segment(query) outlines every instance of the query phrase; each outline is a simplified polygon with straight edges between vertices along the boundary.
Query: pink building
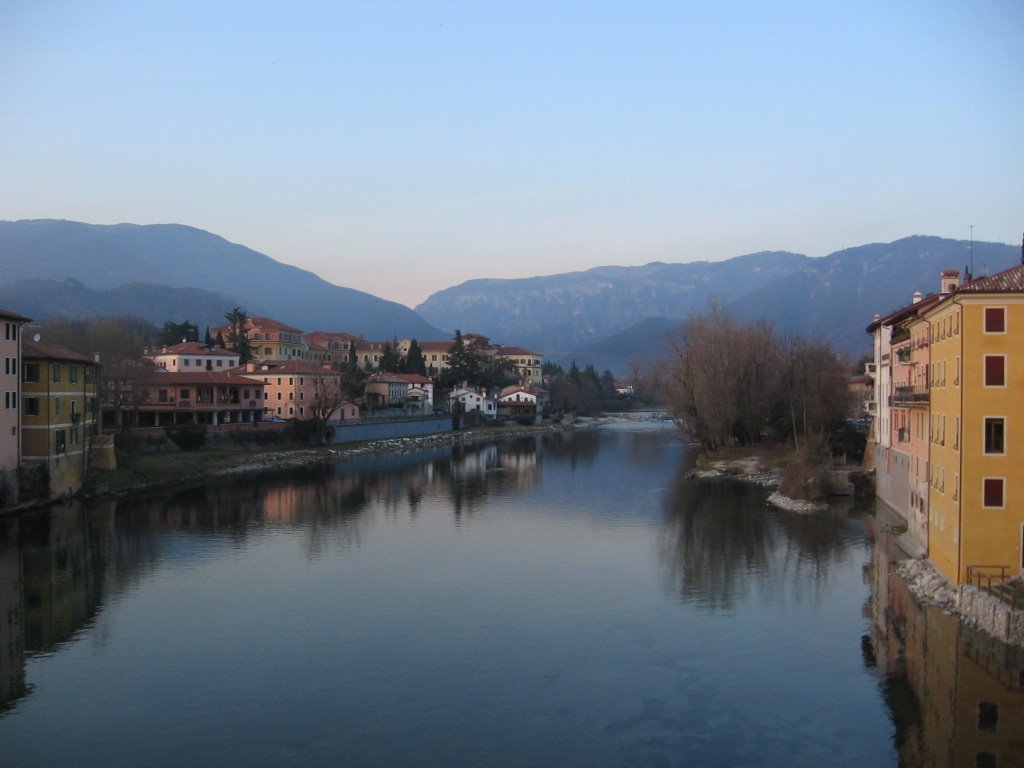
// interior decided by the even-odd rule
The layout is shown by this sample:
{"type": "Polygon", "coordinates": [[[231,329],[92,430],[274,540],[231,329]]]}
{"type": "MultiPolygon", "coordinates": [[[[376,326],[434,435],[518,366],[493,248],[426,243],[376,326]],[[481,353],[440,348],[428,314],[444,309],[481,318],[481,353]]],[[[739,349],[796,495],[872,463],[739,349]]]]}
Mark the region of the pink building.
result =
{"type": "Polygon", "coordinates": [[[264,417],[305,420],[320,416],[326,419],[339,419],[351,412],[351,407],[343,413],[342,408],[346,398],[341,385],[342,374],[329,366],[302,360],[266,360],[259,362],[251,362],[236,371],[262,382],[264,389],[263,411],[264,417]]]}

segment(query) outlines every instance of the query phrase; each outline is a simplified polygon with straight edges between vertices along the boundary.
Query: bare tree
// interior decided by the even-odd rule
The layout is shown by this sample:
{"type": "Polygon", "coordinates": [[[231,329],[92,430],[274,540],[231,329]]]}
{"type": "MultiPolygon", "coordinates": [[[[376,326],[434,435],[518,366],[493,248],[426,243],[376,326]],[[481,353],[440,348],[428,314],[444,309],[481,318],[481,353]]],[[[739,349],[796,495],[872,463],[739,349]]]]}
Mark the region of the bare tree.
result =
{"type": "Polygon", "coordinates": [[[340,376],[336,374],[330,375],[317,375],[314,385],[314,390],[309,408],[311,416],[315,426],[318,442],[324,443],[326,439],[329,423],[342,406],[347,401],[346,392],[340,376]]]}

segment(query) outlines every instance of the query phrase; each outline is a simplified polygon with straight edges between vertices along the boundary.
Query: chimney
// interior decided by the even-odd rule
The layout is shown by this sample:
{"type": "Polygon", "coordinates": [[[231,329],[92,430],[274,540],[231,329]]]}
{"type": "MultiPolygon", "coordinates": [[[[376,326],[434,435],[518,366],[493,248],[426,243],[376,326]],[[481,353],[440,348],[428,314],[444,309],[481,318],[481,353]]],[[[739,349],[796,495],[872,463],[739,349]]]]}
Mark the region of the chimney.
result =
{"type": "Polygon", "coordinates": [[[915,291],[912,296],[912,303],[915,304],[919,303],[922,299],[922,295],[921,291],[915,291]]]}
{"type": "Polygon", "coordinates": [[[949,269],[941,271],[940,282],[940,295],[947,295],[955,291],[959,286],[960,271],[953,269],[949,269]]]}
{"type": "Polygon", "coordinates": [[[881,320],[881,316],[878,312],[873,315],[873,322],[877,323],[881,320]]]}

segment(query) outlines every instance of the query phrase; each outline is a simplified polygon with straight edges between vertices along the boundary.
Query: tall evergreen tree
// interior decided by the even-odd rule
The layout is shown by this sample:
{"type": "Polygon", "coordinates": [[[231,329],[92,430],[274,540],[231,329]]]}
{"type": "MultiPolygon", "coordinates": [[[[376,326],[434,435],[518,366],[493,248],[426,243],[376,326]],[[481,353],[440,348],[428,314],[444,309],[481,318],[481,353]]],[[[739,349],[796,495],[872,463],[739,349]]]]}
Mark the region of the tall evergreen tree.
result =
{"type": "Polygon", "coordinates": [[[240,363],[244,364],[252,358],[252,350],[246,334],[247,314],[240,307],[235,307],[224,316],[230,325],[226,348],[233,350],[239,354],[240,363]]]}
{"type": "Polygon", "coordinates": [[[395,373],[400,372],[401,364],[401,359],[396,338],[393,342],[389,341],[384,343],[381,354],[378,369],[382,371],[395,373]]]}
{"type": "Polygon", "coordinates": [[[412,339],[404,361],[404,368],[405,372],[415,374],[426,375],[426,362],[421,349],[416,339],[412,339]]]}

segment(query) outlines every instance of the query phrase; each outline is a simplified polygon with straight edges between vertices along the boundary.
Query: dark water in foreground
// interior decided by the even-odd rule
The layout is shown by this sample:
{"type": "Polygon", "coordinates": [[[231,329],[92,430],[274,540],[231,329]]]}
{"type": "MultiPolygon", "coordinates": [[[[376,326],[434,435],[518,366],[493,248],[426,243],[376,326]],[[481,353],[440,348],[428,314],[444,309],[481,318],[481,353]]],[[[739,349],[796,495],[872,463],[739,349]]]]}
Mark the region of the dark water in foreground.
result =
{"type": "Polygon", "coordinates": [[[91,507],[69,507],[0,521],[0,765],[693,766],[855,766],[1020,764],[1024,706],[1018,670],[963,639],[951,618],[912,607],[898,584],[885,578],[891,544],[870,513],[844,509],[813,518],[769,510],[758,488],[721,482],[683,482],[687,451],[670,430],[606,429],[400,456],[91,507]]]}

